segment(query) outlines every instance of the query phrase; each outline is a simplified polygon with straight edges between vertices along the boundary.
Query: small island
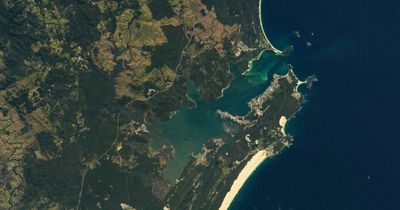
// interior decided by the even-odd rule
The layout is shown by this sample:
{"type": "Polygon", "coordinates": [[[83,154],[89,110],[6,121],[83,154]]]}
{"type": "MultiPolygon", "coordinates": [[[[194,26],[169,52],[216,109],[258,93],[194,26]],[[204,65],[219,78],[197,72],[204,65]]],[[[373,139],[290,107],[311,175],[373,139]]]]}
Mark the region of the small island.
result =
{"type": "Polygon", "coordinates": [[[285,124],[300,110],[305,97],[298,89],[303,83],[309,87],[317,79],[313,76],[301,82],[285,59],[292,49],[278,50],[269,42],[260,20],[261,6],[259,0],[194,0],[188,1],[166,0],[146,0],[30,1],[6,1],[0,2],[0,24],[6,29],[0,33],[0,170],[2,178],[0,184],[0,209],[143,209],[147,210],[214,209],[227,209],[252,172],[267,158],[277,154],[292,144],[292,137],[285,133],[285,124]]]}

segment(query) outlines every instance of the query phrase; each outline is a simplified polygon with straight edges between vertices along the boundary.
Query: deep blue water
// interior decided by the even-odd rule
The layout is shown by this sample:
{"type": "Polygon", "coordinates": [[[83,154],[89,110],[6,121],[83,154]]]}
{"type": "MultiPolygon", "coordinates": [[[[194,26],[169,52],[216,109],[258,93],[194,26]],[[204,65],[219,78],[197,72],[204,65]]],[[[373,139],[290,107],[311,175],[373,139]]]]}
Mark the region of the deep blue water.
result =
{"type": "Polygon", "coordinates": [[[289,58],[299,76],[303,78],[307,75],[316,74],[319,80],[308,94],[306,103],[296,118],[290,121],[287,130],[295,139],[294,145],[275,158],[267,161],[254,173],[231,206],[232,210],[272,209],[317,210],[400,210],[400,139],[399,135],[400,81],[400,2],[392,0],[334,0],[263,0],[263,17],[264,27],[270,40],[276,47],[281,49],[289,44],[294,44],[295,48],[293,55],[289,58]],[[291,33],[296,30],[300,32],[301,38],[297,38],[291,33]],[[311,43],[312,47],[306,47],[306,41],[311,43]]]}

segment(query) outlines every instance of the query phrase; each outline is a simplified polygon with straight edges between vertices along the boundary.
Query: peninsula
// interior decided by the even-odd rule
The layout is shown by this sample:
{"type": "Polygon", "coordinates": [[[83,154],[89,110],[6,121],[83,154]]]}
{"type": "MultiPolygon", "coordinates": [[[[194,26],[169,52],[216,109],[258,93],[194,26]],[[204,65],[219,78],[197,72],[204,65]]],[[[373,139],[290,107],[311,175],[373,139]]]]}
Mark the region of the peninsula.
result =
{"type": "Polygon", "coordinates": [[[188,1],[168,0],[89,0],[85,1],[5,0],[0,3],[0,23],[4,28],[0,34],[0,209],[138,209],[151,210],[168,209],[172,210],[191,209],[227,209],[237,193],[251,174],[262,161],[290,146],[292,138],[284,132],[285,123],[300,110],[305,97],[298,90],[298,86],[305,83],[311,86],[314,76],[300,82],[291,66],[286,64],[285,57],[290,50],[277,50],[268,40],[260,19],[261,8],[259,0],[192,0],[188,1]]]}

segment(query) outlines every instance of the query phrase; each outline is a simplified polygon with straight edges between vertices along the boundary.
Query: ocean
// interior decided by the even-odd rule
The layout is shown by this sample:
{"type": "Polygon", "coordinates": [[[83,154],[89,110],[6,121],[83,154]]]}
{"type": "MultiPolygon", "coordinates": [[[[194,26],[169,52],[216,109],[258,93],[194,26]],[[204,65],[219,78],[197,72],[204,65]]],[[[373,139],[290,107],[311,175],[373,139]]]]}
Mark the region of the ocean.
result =
{"type": "Polygon", "coordinates": [[[289,58],[289,63],[293,64],[296,74],[302,79],[311,74],[316,74],[318,80],[311,91],[307,91],[307,101],[300,112],[288,124],[286,131],[294,137],[294,145],[277,156],[264,162],[251,177],[231,205],[230,210],[291,210],[400,210],[400,138],[397,130],[400,124],[400,81],[400,45],[398,39],[400,32],[400,2],[393,0],[338,0],[334,1],[322,0],[263,0],[262,5],[263,26],[270,40],[275,47],[282,49],[290,44],[294,45],[294,51],[289,58]]]}

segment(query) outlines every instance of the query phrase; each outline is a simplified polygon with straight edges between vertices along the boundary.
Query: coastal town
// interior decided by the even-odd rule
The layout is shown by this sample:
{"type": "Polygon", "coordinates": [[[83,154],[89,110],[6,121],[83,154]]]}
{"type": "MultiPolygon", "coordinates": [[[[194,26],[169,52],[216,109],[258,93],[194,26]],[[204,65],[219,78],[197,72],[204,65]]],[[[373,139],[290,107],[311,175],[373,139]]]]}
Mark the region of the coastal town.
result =
{"type": "MultiPolygon", "coordinates": [[[[0,171],[2,175],[0,185],[0,209],[168,209],[172,210],[189,209],[227,209],[249,176],[264,160],[279,153],[291,145],[292,137],[285,133],[285,124],[300,110],[305,96],[297,89],[303,84],[311,87],[315,77],[300,81],[290,65],[280,62],[279,67],[284,67],[285,75],[270,71],[262,82],[269,85],[239,103],[249,111],[242,115],[216,106],[228,91],[253,86],[243,73],[255,71],[249,63],[258,59],[268,59],[278,55],[281,60],[292,50],[291,46],[281,52],[269,42],[261,20],[261,2],[257,0],[218,1],[204,0],[179,1],[175,0],[142,0],[124,1],[92,0],[84,2],[6,0],[0,3],[0,22],[7,30],[0,32],[0,171]],[[167,139],[163,142],[156,142],[167,133],[183,133],[184,125],[199,121],[204,118],[184,118],[171,128],[155,129],[155,124],[172,120],[184,110],[190,114],[201,106],[209,108],[203,110],[222,131],[217,135],[198,140],[184,136],[180,139],[167,139]],[[164,172],[175,162],[180,162],[179,174],[171,181],[164,172]],[[194,145],[188,153],[183,155],[179,145],[194,145]],[[199,95],[197,99],[190,94],[191,90],[199,95]],[[270,57],[262,58],[263,53],[269,53],[270,57]],[[233,82],[242,79],[239,87],[233,82]]],[[[199,134],[197,123],[185,132],[199,134]]],[[[228,100],[235,100],[236,94],[228,100]]]]}

